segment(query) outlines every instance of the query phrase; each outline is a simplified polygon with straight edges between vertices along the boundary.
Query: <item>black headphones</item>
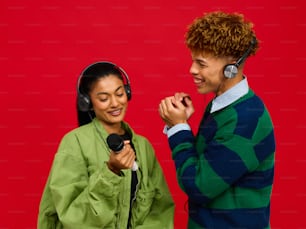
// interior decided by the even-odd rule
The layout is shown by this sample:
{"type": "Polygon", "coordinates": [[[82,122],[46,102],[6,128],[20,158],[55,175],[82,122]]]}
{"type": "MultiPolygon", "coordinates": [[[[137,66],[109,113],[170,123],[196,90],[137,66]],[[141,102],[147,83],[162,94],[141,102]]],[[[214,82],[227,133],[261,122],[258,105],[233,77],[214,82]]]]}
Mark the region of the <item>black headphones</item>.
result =
{"type": "Polygon", "coordinates": [[[234,78],[238,72],[238,68],[245,60],[248,56],[252,50],[256,43],[256,38],[254,37],[251,42],[251,43],[249,47],[243,55],[239,58],[235,64],[229,64],[224,67],[224,75],[225,77],[231,79],[229,78],[234,78]]]}
{"type": "Polygon", "coordinates": [[[78,79],[77,84],[77,105],[79,110],[83,112],[87,112],[90,111],[92,105],[90,99],[88,95],[82,92],[81,87],[81,81],[84,76],[89,71],[95,68],[96,67],[100,67],[102,68],[107,66],[119,71],[122,77],[124,84],[124,88],[127,95],[128,100],[130,100],[132,95],[131,92],[130,82],[129,78],[127,74],[122,68],[111,62],[105,61],[99,61],[101,62],[96,62],[86,67],[82,72],[78,79]]]}

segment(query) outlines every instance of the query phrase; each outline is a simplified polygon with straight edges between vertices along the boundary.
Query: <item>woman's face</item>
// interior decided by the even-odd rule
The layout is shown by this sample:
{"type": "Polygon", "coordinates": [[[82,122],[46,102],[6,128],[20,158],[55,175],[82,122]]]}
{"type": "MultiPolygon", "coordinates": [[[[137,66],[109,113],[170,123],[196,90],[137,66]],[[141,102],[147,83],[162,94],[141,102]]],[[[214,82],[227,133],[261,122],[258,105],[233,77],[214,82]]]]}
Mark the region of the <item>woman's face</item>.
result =
{"type": "Polygon", "coordinates": [[[102,122],[102,124],[107,125],[112,125],[120,123],[123,120],[126,113],[128,103],[128,99],[125,90],[124,85],[122,80],[115,75],[110,74],[109,76],[103,77],[98,80],[93,86],[89,94],[93,107],[93,109],[98,120],[102,122]]]}

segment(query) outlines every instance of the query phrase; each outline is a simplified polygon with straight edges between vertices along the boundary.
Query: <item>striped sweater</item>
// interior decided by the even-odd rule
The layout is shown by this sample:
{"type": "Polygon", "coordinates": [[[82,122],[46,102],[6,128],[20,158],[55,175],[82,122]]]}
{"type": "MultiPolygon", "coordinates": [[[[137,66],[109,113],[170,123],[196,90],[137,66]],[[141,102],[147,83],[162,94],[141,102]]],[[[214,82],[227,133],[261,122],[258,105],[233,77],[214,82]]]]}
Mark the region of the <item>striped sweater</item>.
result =
{"type": "Polygon", "coordinates": [[[218,229],[257,229],[270,228],[270,202],[274,172],[274,164],[275,142],[273,126],[270,116],[265,106],[259,97],[250,89],[247,94],[228,106],[214,113],[210,113],[211,103],[207,107],[201,122],[196,136],[189,130],[182,130],[169,137],[169,142],[172,152],[172,156],[175,163],[179,185],[188,196],[189,213],[188,228],[193,229],[201,228],[218,229]]]}

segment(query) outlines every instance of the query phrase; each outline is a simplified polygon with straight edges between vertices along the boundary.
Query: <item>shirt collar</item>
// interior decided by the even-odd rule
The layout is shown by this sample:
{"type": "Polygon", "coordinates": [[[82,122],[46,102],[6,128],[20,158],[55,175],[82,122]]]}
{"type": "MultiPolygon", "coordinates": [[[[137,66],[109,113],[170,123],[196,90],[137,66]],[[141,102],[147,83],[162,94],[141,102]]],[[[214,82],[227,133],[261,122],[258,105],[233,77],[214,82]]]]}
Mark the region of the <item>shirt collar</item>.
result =
{"type": "Polygon", "coordinates": [[[211,108],[210,113],[212,113],[222,109],[223,108],[231,104],[243,96],[248,93],[249,88],[248,83],[246,77],[244,77],[244,79],[234,86],[222,94],[213,99],[211,108]]]}

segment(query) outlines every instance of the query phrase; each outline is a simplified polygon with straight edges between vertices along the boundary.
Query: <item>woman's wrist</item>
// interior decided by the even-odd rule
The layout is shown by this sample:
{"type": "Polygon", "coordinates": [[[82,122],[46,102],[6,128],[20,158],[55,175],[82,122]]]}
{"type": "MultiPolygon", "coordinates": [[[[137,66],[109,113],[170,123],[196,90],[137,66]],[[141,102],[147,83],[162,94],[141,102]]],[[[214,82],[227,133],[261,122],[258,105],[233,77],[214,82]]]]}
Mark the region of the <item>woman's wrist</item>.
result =
{"type": "Polygon", "coordinates": [[[107,165],[110,170],[114,173],[118,175],[120,175],[121,170],[116,168],[113,166],[108,162],[107,161],[107,165]]]}

